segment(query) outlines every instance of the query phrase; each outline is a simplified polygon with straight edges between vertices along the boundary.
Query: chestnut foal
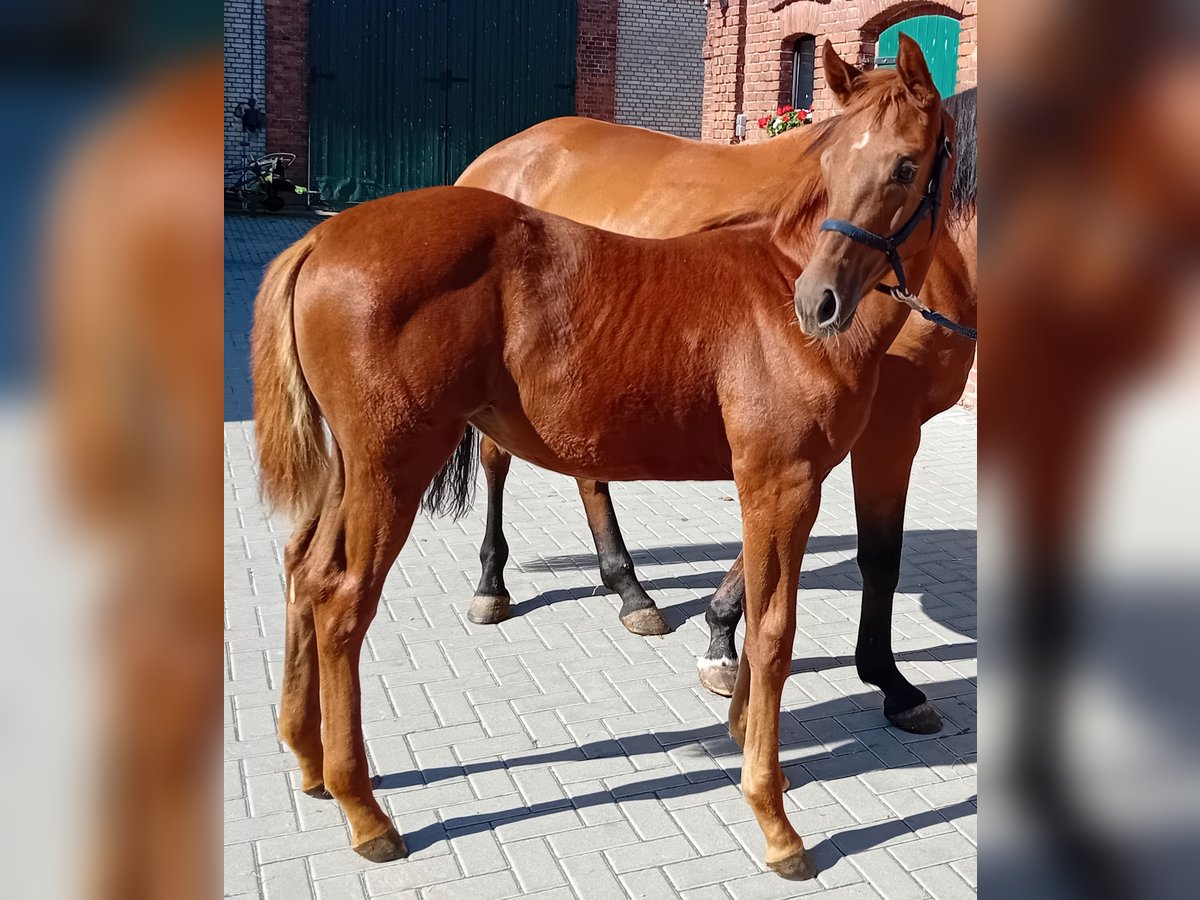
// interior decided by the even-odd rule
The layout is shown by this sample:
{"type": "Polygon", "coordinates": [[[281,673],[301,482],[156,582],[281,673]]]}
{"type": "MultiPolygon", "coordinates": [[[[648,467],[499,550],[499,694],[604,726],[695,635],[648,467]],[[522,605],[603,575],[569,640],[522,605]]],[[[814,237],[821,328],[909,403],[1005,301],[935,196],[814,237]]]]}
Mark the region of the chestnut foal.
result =
{"type": "Polygon", "coordinates": [[[773,217],[659,242],[616,235],[538,211],[496,194],[467,188],[433,188],[369,202],[322,223],[272,262],[257,299],[252,351],[256,428],[262,485],[269,500],[296,513],[299,525],[285,553],[287,637],[280,731],[298,759],[306,792],[333,794],[349,819],[354,849],[375,862],[405,856],[405,842],[374,798],[362,732],[358,663],[387,573],[405,542],[426,489],[471,424],[513,453],[547,469],[594,480],[736,480],[742,508],[747,638],[730,712],[730,734],[743,749],[742,790],[766,837],[766,864],[786,878],[810,878],[816,873],[783,808],[778,742],[781,693],[791,665],[798,572],[825,476],[845,456],[867,418],[881,359],[907,319],[907,307],[869,292],[891,267],[879,250],[832,230],[813,231],[820,212],[880,235],[902,233],[898,259],[915,278],[927,268],[941,228],[938,211],[952,130],[919,49],[906,41],[896,70],[857,74],[846,88],[846,113],[820,129],[812,156],[795,167],[789,202],[773,217]]]}
{"type": "MultiPolygon", "coordinates": [[[[563,118],[540,123],[484,152],[456,183],[491,190],[576,221],[633,236],[667,238],[701,230],[715,220],[776,208],[786,195],[797,160],[809,153],[816,129],[796,129],[771,141],[737,146],[701,143],[641,129],[584,118],[563,118]]],[[[891,638],[892,605],[899,572],[909,478],[923,423],[953,405],[962,394],[974,356],[974,343],[918,316],[910,316],[880,365],[880,381],[868,423],[850,453],[858,527],[858,563],[863,582],[861,619],[855,657],[859,677],[883,691],[885,715],[897,728],[930,734],[941,729],[941,716],[895,664],[891,638]]],[[[949,200],[948,232],[940,242],[920,295],[929,307],[973,326],[976,318],[974,192],[976,94],[973,89],[945,100],[945,107],[956,120],[956,174],[949,200]]],[[[577,485],[597,552],[601,582],[621,597],[620,621],[631,632],[644,635],[666,634],[668,626],[639,580],[621,533],[608,484],[580,478],[577,485]]],[[[467,615],[472,622],[494,625],[508,617],[512,601],[503,577],[509,549],[503,533],[503,493],[511,461],[510,454],[485,435],[479,447],[487,485],[487,520],[480,552],[482,573],[467,615]]],[[[700,683],[725,697],[732,693],[738,659],[733,636],[742,616],[744,584],[740,558],[732,567],[706,609],[711,645],[698,662],[700,683]]],[[[836,92],[857,74],[826,43],[824,67],[836,92]]],[[[431,491],[425,506],[444,513],[443,495],[431,491]]]]}

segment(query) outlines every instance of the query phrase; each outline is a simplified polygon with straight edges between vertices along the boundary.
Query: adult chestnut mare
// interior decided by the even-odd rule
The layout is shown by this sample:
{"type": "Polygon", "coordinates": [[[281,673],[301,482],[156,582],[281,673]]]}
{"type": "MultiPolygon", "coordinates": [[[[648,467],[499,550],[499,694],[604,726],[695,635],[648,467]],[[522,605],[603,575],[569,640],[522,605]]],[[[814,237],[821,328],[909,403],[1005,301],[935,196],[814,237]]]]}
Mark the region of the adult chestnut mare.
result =
{"type": "MultiPolygon", "coordinates": [[[[457,184],[493,190],[540,209],[612,231],[644,237],[669,237],[695,232],[723,219],[777,209],[784,200],[796,166],[811,149],[818,132],[813,128],[797,129],[770,141],[736,147],[698,143],[655,132],[582,118],[563,118],[538,124],[483,153],[462,175],[457,184]]],[[[891,640],[892,599],[898,582],[909,479],[923,423],[953,405],[962,394],[974,356],[974,343],[912,315],[886,354],[867,426],[850,453],[858,524],[858,563],[863,579],[862,612],[855,658],[859,677],[883,691],[885,716],[896,726],[916,734],[940,731],[940,715],[896,667],[891,640]]],[[[927,306],[973,326],[976,318],[975,229],[976,93],[974,88],[945,101],[956,122],[957,144],[947,240],[940,241],[921,296],[927,306]]],[[[602,582],[621,597],[620,621],[633,633],[664,634],[668,627],[639,580],[620,532],[607,484],[580,478],[578,486],[598,555],[602,582]]],[[[479,446],[488,487],[487,521],[481,550],[482,576],[467,616],[475,623],[491,624],[508,617],[511,601],[502,573],[509,554],[502,528],[503,492],[512,457],[486,435],[479,446]]],[[[739,557],[711,601],[706,614],[711,646],[698,662],[701,683],[717,694],[731,695],[738,661],[733,636],[741,618],[744,581],[739,557]]],[[[446,512],[445,494],[434,490],[426,505],[446,512]]]]}
{"type": "MultiPolygon", "coordinates": [[[[592,480],[735,479],[742,507],[747,638],[730,712],[730,733],[743,749],[742,789],[765,835],[767,865],[787,878],[811,878],[816,872],[784,812],[778,742],[781,692],[789,672],[799,568],[826,474],[845,456],[867,420],[881,359],[907,319],[907,307],[869,293],[889,267],[881,252],[832,231],[815,231],[815,217],[824,211],[876,233],[890,234],[942,193],[946,138],[953,130],[916,43],[906,41],[896,70],[857,74],[826,57],[827,74],[847,109],[842,117],[819,128],[811,154],[796,163],[787,201],[774,216],[668,240],[647,240],[609,233],[525,206],[498,194],[462,187],[427,189],[370,202],[323,222],[270,265],[257,299],[251,347],[261,482],[269,500],[292,511],[299,524],[285,552],[287,627],[280,733],[298,758],[304,791],[336,797],[348,818],[356,851],[376,862],[406,855],[405,843],[373,796],[361,725],[358,657],[387,573],[404,543],[427,487],[472,424],[506,449],[542,467],[592,480]]],[[[904,266],[918,278],[927,268],[942,225],[932,213],[899,247],[904,266]]]]}

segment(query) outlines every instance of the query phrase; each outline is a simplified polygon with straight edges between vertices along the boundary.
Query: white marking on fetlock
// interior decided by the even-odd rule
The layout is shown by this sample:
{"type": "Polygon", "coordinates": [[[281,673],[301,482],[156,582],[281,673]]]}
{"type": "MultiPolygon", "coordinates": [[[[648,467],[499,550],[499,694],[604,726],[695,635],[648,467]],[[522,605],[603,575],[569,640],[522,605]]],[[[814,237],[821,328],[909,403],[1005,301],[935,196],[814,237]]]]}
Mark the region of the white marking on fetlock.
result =
{"type": "Polygon", "coordinates": [[[289,580],[288,589],[289,603],[294,605],[296,601],[295,592],[295,584],[294,580],[289,580]]]}
{"type": "Polygon", "coordinates": [[[697,659],[697,668],[701,670],[712,668],[733,668],[737,666],[737,660],[726,657],[714,660],[702,657],[697,659]]]}

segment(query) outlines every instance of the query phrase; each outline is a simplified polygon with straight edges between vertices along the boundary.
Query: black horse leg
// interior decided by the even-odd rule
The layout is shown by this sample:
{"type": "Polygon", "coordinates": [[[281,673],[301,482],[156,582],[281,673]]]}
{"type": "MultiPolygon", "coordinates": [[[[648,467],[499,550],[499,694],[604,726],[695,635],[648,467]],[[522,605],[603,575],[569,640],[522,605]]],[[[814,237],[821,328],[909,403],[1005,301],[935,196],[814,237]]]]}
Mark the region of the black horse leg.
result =
{"type": "Polygon", "coordinates": [[[486,527],[480,551],[482,570],[481,578],[468,612],[468,620],[478,624],[496,624],[507,618],[512,600],[504,584],[503,570],[510,554],[502,526],[503,494],[505,481],[511,464],[511,455],[485,435],[482,440],[480,449],[481,461],[487,482],[488,502],[486,527]]]}
{"type": "Polygon", "coordinates": [[[619,615],[622,623],[631,633],[642,635],[662,635],[670,631],[655,604],[639,582],[619,528],[607,483],[579,480],[578,484],[587,519],[597,549],[601,579],[605,586],[619,594],[623,602],[619,615]]]}
{"type": "Polygon", "coordinates": [[[698,659],[699,679],[702,685],[713,693],[723,696],[732,696],[738,669],[738,659],[735,643],[735,632],[743,614],[745,587],[742,555],[737,558],[709,603],[705,616],[710,632],[710,645],[704,656],[698,659]]]}
{"type": "Polygon", "coordinates": [[[893,440],[888,450],[860,440],[852,452],[858,535],[857,559],[863,581],[862,605],[855,657],[857,672],[862,680],[881,689],[884,695],[884,714],[893,725],[911,733],[929,734],[941,731],[941,717],[927,701],[925,694],[907,680],[897,667],[892,648],[891,631],[894,595],[898,582],[903,547],[904,515],[911,465],[919,439],[919,424],[911,444],[911,453],[896,446],[901,442],[893,440]]]}

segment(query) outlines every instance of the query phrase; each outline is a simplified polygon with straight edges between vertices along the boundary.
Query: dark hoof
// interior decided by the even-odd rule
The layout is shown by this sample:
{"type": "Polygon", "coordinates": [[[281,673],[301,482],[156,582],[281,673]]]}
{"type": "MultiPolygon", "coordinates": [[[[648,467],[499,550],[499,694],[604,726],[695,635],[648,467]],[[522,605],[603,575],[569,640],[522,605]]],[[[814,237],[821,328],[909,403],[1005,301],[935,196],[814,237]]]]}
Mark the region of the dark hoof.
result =
{"type": "Polygon", "coordinates": [[[303,789],[303,793],[313,798],[323,800],[333,799],[331,794],[322,783],[317,785],[303,789]]]}
{"type": "Polygon", "coordinates": [[[476,595],[473,599],[468,610],[467,617],[472,623],[486,625],[497,624],[508,618],[512,599],[507,595],[500,596],[482,595],[476,595]]]}
{"type": "Polygon", "coordinates": [[[800,881],[813,879],[817,874],[816,867],[812,862],[806,849],[802,848],[799,851],[777,862],[767,862],[768,867],[781,877],[787,880],[800,881]]]}
{"type": "Polygon", "coordinates": [[[621,622],[628,631],[634,634],[644,636],[658,636],[670,633],[670,629],[657,608],[649,607],[634,611],[620,618],[621,622]]]}
{"type": "Polygon", "coordinates": [[[404,858],[409,855],[403,838],[398,831],[392,829],[387,832],[353,847],[355,852],[372,862],[382,863],[404,858]]]}
{"type": "Polygon", "coordinates": [[[935,734],[942,730],[943,724],[939,713],[927,701],[911,708],[894,714],[885,714],[890,723],[901,730],[915,734],[935,734]]]}
{"type": "Polygon", "coordinates": [[[702,686],[714,694],[725,697],[732,697],[738,669],[737,663],[732,661],[715,661],[701,658],[698,663],[699,680],[702,686]]]}

